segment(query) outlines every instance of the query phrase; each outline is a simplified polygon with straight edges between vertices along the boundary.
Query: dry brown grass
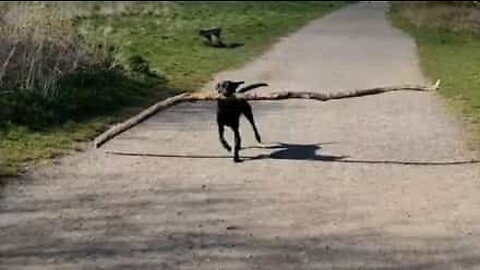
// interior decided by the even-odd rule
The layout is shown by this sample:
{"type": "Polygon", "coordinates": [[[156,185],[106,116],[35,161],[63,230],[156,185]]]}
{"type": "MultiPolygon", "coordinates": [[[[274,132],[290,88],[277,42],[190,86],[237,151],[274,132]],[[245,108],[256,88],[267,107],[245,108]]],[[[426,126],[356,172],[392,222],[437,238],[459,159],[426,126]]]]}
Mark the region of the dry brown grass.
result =
{"type": "Polygon", "coordinates": [[[128,15],[137,14],[143,12],[148,13],[166,9],[175,4],[169,1],[40,1],[30,2],[8,1],[0,2],[0,20],[11,25],[18,25],[26,15],[26,7],[37,6],[46,8],[55,13],[59,18],[70,19],[77,17],[86,17],[94,15],[102,15],[106,16],[113,15],[128,15]]]}
{"type": "Polygon", "coordinates": [[[71,20],[61,18],[55,10],[41,5],[18,4],[3,16],[3,23],[0,27],[0,89],[8,91],[25,89],[38,90],[47,95],[56,90],[56,82],[63,76],[81,68],[86,67],[102,60],[102,55],[95,53],[90,53],[84,48],[71,20]],[[15,21],[11,20],[12,14],[16,14],[15,21]]]}
{"type": "Polygon", "coordinates": [[[461,32],[472,32],[476,34],[480,34],[480,8],[474,4],[466,3],[471,1],[463,1],[464,3],[456,4],[458,3],[452,4],[452,2],[428,1],[404,1],[401,6],[403,12],[403,16],[416,26],[425,27],[450,29],[451,30],[461,32]]]}
{"type": "Polygon", "coordinates": [[[159,2],[135,1],[84,1],[80,2],[70,1],[42,1],[30,2],[6,1],[0,3],[0,91],[9,91],[23,89],[30,89],[41,90],[44,94],[49,95],[57,90],[56,83],[63,75],[71,73],[80,68],[86,68],[90,65],[98,63],[108,55],[107,39],[109,34],[98,37],[94,40],[90,37],[89,44],[102,44],[101,49],[97,46],[86,48],[86,43],[82,41],[74,24],[76,18],[97,15],[118,15],[133,14],[147,10],[156,10],[168,7],[171,3],[159,2]]]}

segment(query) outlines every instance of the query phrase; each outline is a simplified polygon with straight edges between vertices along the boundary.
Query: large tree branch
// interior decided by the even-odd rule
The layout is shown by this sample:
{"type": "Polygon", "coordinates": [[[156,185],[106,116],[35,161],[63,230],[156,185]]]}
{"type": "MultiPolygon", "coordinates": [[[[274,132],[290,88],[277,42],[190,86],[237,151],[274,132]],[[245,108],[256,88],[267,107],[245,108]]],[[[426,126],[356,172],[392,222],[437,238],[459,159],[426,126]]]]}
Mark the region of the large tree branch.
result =
{"type": "MultiPolygon", "coordinates": [[[[436,84],[428,87],[415,85],[398,86],[388,87],[380,87],[365,89],[350,90],[330,93],[308,92],[294,92],[288,91],[267,93],[263,94],[237,94],[236,98],[256,101],[294,99],[310,99],[322,101],[358,97],[396,91],[433,91],[438,89],[441,80],[438,80],[436,84]]],[[[94,141],[94,146],[98,148],[107,141],[119,134],[127,130],[141,122],[157,112],[168,108],[182,102],[214,101],[225,97],[215,94],[210,94],[198,93],[192,94],[184,93],[159,102],[155,104],[138,114],[125,121],[114,126],[97,137],[94,141]]]]}
{"type": "MultiPolygon", "coordinates": [[[[303,92],[287,91],[275,92],[260,94],[236,94],[236,98],[256,101],[294,99],[312,99],[322,101],[327,101],[337,99],[351,98],[397,91],[433,91],[438,89],[440,83],[439,79],[436,84],[432,86],[406,85],[402,86],[380,87],[365,89],[359,89],[342,91],[330,93],[310,92],[303,92]]],[[[215,94],[195,93],[197,94],[191,94],[185,97],[184,101],[188,102],[203,101],[212,101],[222,99],[222,96],[215,94]]]]}

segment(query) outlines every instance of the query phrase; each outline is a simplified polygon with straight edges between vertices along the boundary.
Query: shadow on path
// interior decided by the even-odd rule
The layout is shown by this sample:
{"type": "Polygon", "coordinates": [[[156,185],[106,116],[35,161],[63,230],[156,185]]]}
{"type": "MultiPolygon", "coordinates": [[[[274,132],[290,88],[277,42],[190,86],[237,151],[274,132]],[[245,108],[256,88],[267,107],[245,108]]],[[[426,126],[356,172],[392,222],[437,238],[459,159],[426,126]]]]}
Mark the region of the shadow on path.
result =
{"type": "MultiPolygon", "coordinates": [[[[425,166],[438,165],[451,165],[474,164],[480,163],[480,160],[458,160],[436,161],[394,160],[377,160],[351,159],[345,155],[329,155],[317,154],[317,151],[321,149],[322,145],[331,144],[333,143],[313,144],[302,144],[279,143],[269,146],[258,146],[246,147],[242,149],[269,149],[276,150],[269,154],[262,154],[254,156],[242,156],[243,161],[250,161],[270,159],[279,160],[293,160],[316,161],[367,164],[385,164],[408,165],[421,165],[425,166]]],[[[212,159],[233,158],[229,155],[188,155],[166,154],[144,153],[121,152],[113,151],[107,151],[106,153],[115,155],[132,156],[158,157],[163,158],[175,158],[198,159],[212,159]]]]}

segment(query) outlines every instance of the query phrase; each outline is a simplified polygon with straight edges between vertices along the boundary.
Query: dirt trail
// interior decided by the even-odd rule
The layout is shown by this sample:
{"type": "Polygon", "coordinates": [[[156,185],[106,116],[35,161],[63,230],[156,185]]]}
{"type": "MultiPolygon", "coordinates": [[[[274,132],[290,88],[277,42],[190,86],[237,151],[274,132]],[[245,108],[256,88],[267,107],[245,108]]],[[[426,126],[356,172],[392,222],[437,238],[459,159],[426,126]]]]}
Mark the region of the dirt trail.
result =
{"type": "MultiPolygon", "coordinates": [[[[438,97],[434,93],[396,92],[388,94],[321,103],[303,100],[252,103],[259,128],[266,142],[277,147],[257,148],[249,126],[242,122],[245,162],[235,165],[217,140],[213,103],[184,104],[158,114],[139,126],[119,136],[101,148],[62,159],[54,166],[39,170],[22,183],[7,186],[0,200],[0,269],[357,269],[480,269],[480,168],[476,165],[430,166],[394,164],[398,161],[446,161],[472,158],[464,144],[463,132],[454,118],[447,114],[438,97]],[[123,156],[108,154],[107,150],[149,154],[149,156],[123,156]]],[[[407,83],[426,83],[418,68],[414,42],[404,34],[390,27],[384,16],[387,4],[377,2],[371,5],[364,3],[351,6],[312,23],[279,43],[261,58],[241,69],[220,74],[216,77],[252,81],[268,81],[272,87],[261,91],[288,89],[311,91],[366,87],[407,83]]]]}

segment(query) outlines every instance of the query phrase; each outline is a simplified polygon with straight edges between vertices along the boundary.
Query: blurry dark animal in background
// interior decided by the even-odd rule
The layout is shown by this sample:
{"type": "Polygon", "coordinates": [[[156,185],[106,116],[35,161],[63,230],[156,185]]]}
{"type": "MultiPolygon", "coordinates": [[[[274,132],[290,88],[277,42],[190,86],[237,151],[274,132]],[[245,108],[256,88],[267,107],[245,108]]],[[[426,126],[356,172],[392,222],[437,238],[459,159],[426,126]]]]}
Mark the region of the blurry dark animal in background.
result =
{"type": "Polygon", "coordinates": [[[212,47],[219,48],[235,48],[241,46],[243,46],[243,44],[239,43],[226,44],[222,41],[221,36],[222,29],[218,27],[213,27],[215,28],[202,29],[198,31],[198,33],[204,40],[205,44],[212,47]]]}

